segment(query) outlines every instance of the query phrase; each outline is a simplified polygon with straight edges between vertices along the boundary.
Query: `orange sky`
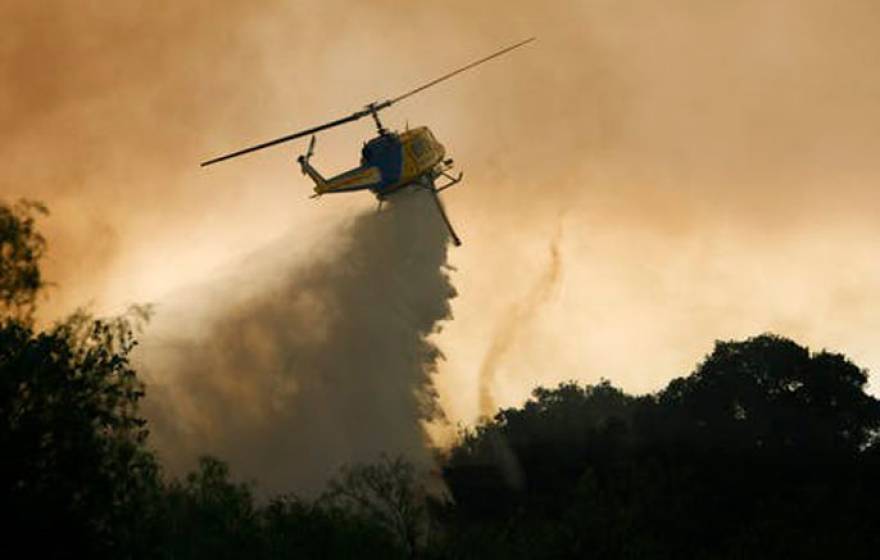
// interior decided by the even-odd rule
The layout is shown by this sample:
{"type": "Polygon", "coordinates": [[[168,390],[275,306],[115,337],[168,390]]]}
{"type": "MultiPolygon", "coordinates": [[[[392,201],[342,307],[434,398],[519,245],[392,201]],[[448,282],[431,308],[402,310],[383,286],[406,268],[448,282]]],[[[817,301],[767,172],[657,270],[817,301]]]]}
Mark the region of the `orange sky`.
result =
{"type": "MultiPolygon", "coordinates": [[[[43,309],[46,319],[88,302],[99,312],[114,312],[130,302],[157,301],[193,285],[209,284],[221,269],[292,231],[301,244],[290,248],[290,258],[307,263],[313,247],[333,248],[335,230],[375,204],[368,194],[310,201],[310,186],[293,164],[301,145],[286,146],[204,170],[196,164],[209,156],[350,113],[369,101],[391,96],[507,44],[535,34],[538,42],[388,110],[387,125],[428,124],[466,174],[464,184],[449,191],[445,199],[465,244],[451,253],[455,317],[435,339],[446,355],[436,382],[450,421],[471,423],[478,412],[478,372],[500,324],[552,267],[550,244],[559,230],[559,284],[520,325],[496,365],[493,394],[497,405],[518,403],[538,384],[607,378],[631,391],[650,391],[692,368],[717,339],[739,338],[773,330],[809,345],[844,352],[862,366],[880,372],[880,232],[877,152],[880,141],[880,4],[867,0],[698,1],[424,2],[233,2],[220,9],[218,2],[12,2],[0,6],[0,193],[5,200],[27,195],[50,205],[48,276],[57,283],[43,309]]],[[[365,121],[320,136],[314,163],[329,173],[352,165],[371,125],[365,121]]]]}

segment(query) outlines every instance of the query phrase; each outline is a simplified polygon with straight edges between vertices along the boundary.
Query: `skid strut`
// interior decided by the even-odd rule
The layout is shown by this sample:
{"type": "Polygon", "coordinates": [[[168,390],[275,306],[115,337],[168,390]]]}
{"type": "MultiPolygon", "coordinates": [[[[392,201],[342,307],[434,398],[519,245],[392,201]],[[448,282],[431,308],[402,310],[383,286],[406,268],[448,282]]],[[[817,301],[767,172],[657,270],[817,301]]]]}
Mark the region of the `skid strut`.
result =
{"type": "Polygon", "coordinates": [[[446,226],[455,246],[461,246],[462,242],[456,233],[447,214],[444,206],[438,194],[442,190],[451,186],[456,183],[448,184],[439,189],[432,185],[426,188],[430,193],[443,220],[446,226]]]}

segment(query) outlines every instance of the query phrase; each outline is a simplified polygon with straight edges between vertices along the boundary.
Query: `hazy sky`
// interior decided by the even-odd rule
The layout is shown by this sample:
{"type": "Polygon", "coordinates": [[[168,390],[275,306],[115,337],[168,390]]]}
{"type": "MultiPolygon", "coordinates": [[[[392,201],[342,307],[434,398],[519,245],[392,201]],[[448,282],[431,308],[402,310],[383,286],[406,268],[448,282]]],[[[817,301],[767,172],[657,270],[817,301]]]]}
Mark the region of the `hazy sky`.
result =
{"type": "MultiPolygon", "coordinates": [[[[100,312],[114,312],[130,302],[161,302],[189,287],[210,284],[217,274],[278,239],[291,240],[288,257],[307,267],[314,249],[333,250],[338,230],[375,205],[368,193],[309,201],[310,185],[294,165],[303,144],[289,145],[202,170],[196,164],[209,156],[348,114],[370,101],[394,95],[493,50],[534,34],[538,42],[386,111],[386,125],[429,125],[465,174],[465,182],[444,195],[465,246],[451,251],[454,317],[434,339],[446,356],[435,381],[451,423],[471,423],[478,413],[478,373],[506,320],[520,321],[494,365],[492,396],[497,405],[516,404],[537,384],[606,378],[631,391],[649,391],[690,370],[715,341],[777,331],[809,346],[844,352],[860,365],[880,372],[880,198],[877,156],[880,139],[880,4],[872,0],[831,0],[468,2],[236,2],[36,2],[8,0],[0,6],[0,194],[4,200],[25,196],[45,200],[54,214],[45,223],[50,245],[47,274],[57,284],[43,310],[47,319],[89,302],[100,312]],[[522,306],[546,279],[548,267],[558,267],[555,286],[526,314],[522,306]],[[558,234],[558,260],[550,248],[558,234]]],[[[360,142],[373,133],[367,121],[320,135],[314,164],[329,174],[357,163],[360,142]]]]}

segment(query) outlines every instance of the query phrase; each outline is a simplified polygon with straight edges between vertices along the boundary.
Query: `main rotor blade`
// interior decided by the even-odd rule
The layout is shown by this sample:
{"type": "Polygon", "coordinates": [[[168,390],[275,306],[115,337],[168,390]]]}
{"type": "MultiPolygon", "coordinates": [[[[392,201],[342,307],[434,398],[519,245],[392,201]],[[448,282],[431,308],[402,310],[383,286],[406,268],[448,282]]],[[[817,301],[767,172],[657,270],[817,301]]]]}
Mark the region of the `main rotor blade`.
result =
{"type": "Polygon", "coordinates": [[[483,58],[451,72],[445,75],[390,100],[389,105],[397,102],[413,95],[463,72],[492,59],[500,56],[508,52],[535,40],[535,36],[503,49],[483,58]]]}
{"type": "Polygon", "coordinates": [[[356,120],[370,114],[370,111],[359,111],[349,116],[324,124],[275,139],[230,153],[219,156],[201,163],[202,167],[272,146],[289,141],[356,120]]]}
{"type": "Polygon", "coordinates": [[[364,109],[346,117],[305,130],[284,136],[230,153],[219,156],[201,163],[202,167],[223,161],[289,141],[350,122],[354,121],[371,114],[377,118],[377,125],[381,126],[375,113],[388,107],[397,102],[413,95],[463,72],[535,40],[535,36],[503,49],[451,72],[443,76],[390,100],[372,103],[364,109]]]}

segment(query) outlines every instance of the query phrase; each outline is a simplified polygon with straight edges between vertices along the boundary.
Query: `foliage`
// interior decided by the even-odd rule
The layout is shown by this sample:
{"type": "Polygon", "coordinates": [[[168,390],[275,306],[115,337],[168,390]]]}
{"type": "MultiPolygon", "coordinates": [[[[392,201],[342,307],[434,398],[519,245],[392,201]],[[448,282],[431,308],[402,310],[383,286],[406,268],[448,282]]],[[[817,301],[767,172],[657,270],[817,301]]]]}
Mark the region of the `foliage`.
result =
{"type": "Polygon", "coordinates": [[[388,531],[382,520],[338,505],[332,505],[325,502],[311,502],[289,495],[273,499],[262,511],[265,558],[354,558],[367,556],[392,559],[405,557],[405,552],[393,534],[388,531]]]}
{"type": "Polygon", "coordinates": [[[135,308],[125,316],[107,320],[94,319],[82,311],[44,331],[35,331],[32,318],[38,294],[44,285],[39,264],[45,250],[45,241],[36,228],[36,215],[48,213],[43,205],[25,200],[11,206],[0,204],[0,449],[4,450],[0,467],[0,509],[3,549],[14,550],[24,543],[37,556],[71,556],[79,553],[102,554],[138,548],[144,535],[137,524],[155,498],[158,487],[158,465],[146,446],[146,421],[138,415],[138,403],[145,391],[129,364],[128,357],[135,345],[134,329],[147,318],[147,309],[135,308]]]}
{"type": "Polygon", "coordinates": [[[44,285],[39,265],[46,246],[45,238],[36,230],[36,216],[49,214],[46,207],[38,202],[23,200],[11,206],[0,203],[0,316],[14,316],[22,320],[29,319],[35,307],[37,295],[44,285]]]}
{"type": "Polygon", "coordinates": [[[23,535],[30,531],[63,531],[70,539],[41,541],[47,547],[70,547],[72,541],[87,551],[108,550],[136,537],[137,510],[155,488],[158,467],[145,446],[147,436],[146,421],[138,415],[137,405],[144,388],[129,365],[128,356],[135,344],[129,317],[97,321],[80,312],[46,332],[34,332],[29,325],[11,319],[0,326],[0,444],[5,456],[0,468],[0,493],[10,535],[23,535]]]}
{"type": "Polygon", "coordinates": [[[337,478],[331,481],[323,500],[337,510],[353,512],[361,517],[374,520],[383,526],[410,558],[414,556],[427,535],[427,522],[425,504],[425,491],[412,464],[399,457],[392,459],[384,455],[374,464],[347,466],[342,468],[337,478]]]}
{"type": "MultiPolygon", "coordinates": [[[[349,558],[361,556],[368,551],[376,557],[387,558],[403,557],[403,550],[385,524],[386,518],[373,515],[373,511],[346,508],[335,498],[309,502],[293,496],[279,496],[262,505],[257,505],[251,486],[231,481],[228,465],[215,458],[203,456],[197,469],[182,480],[173,480],[166,485],[162,494],[153,532],[159,540],[154,545],[157,557],[172,559],[279,558],[349,558]]],[[[349,489],[349,473],[375,469],[371,466],[357,466],[346,470],[345,481],[335,485],[349,489]]]]}
{"type": "Polygon", "coordinates": [[[157,556],[167,558],[238,558],[250,555],[259,543],[257,514],[251,490],[247,485],[231,482],[228,466],[215,458],[205,456],[200,459],[197,470],[189,474],[182,480],[172,480],[164,486],[157,512],[155,534],[160,541],[156,544],[157,556]]]}
{"type": "Polygon", "coordinates": [[[841,355],[823,352],[811,355],[808,350],[787,339],[765,334],[742,342],[721,342],[690,377],[673,380],[660,396],[660,405],[675,416],[674,429],[663,438],[688,441],[695,445],[707,444],[729,452],[787,455],[803,453],[845,455],[856,453],[868,444],[873,433],[880,425],[880,407],[874,398],[864,392],[868,375],[841,355]]]}
{"type": "Polygon", "coordinates": [[[569,383],[552,390],[538,389],[522,408],[500,411],[493,420],[465,433],[451,455],[444,471],[456,504],[448,507],[445,555],[457,557],[574,557],[592,555],[607,558],[664,557],[699,557],[704,558],[856,556],[876,554],[880,541],[871,526],[880,518],[880,508],[873,497],[880,488],[873,471],[880,465],[874,437],[880,427],[880,403],[864,391],[868,375],[839,354],[811,352],[791,341],[771,334],[737,342],[720,342],[691,376],[675,380],[654,396],[631,397],[605,383],[590,388],[569,383]],[[503,473],[520,472],[515,480],[503,473]]]}
{"type": "Polygon", "coordinates": [[[468,505],[468,511],[477,514],[495,515],[504,511],[510,512],[523,507],[549,512],[559,504],[547,497],[566,492],[575,485],[584,469],[593,462],[612,462],[631,445],[630,425],[635,399],[604,381],[596,386],[581,387],[572,382],[560,384],[555,390],[540,388],[534,389],[533,396],[521,409],[500,410],[492,420],[462,434],[461,442],[451,452],[445,475],[453,490],[457,504],[468,505]]]}

